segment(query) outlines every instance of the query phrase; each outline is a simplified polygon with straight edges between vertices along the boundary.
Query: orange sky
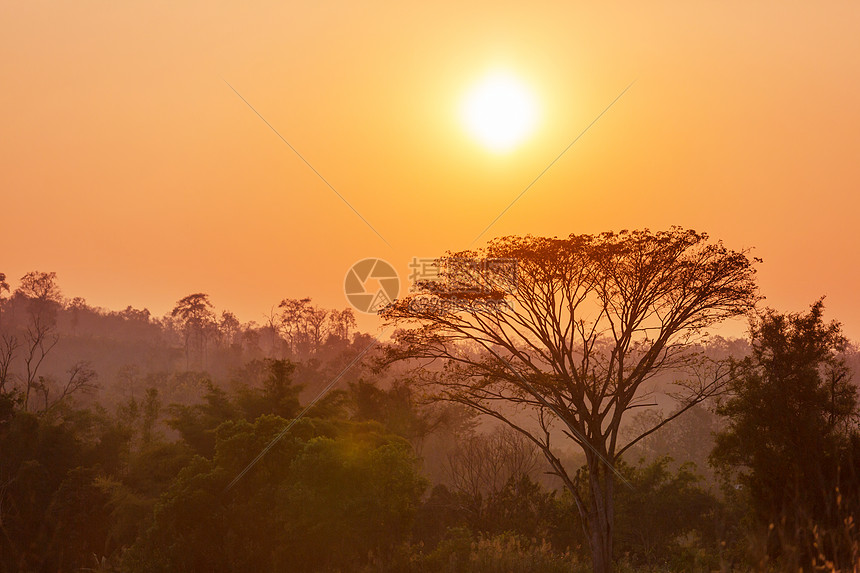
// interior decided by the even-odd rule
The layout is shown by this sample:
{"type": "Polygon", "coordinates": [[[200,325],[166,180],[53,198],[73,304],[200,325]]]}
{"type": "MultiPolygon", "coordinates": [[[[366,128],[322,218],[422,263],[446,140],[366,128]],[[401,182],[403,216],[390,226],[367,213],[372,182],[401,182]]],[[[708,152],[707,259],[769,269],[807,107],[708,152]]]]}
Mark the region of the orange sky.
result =
{"type": "Polygon", "coordinates": [[[206,291],[219,309],[232,309],[244,320],[257,320],[282,298],[310,296],[323,307],[344,307],[343,279],[350,264],[371,255],[388,259],[406,275],[409,260],[464,247],[633,80],[637,82],[492,228],[486,237],[507,234],[559,235],[675,225],[706,231],[734,248],[752,247],[765,261],[759,273],[762,292],[777,309],[796,312],[826,294],[830,317],[841,319],[849,336],[860,340],[860,241],[856,226],[860,181],[860,3],[634,2],[623,4],[456,2],[412,3],[374,2],[196,2],[48,2],[11,0],[0,4],[0,266],[13,281],[29,270],[57,271],[64,293],[107,308],[144,307],[163,315],[185,294],[206,291]],[[518,75],[540,99],[543,121],[532,138],[506,156],[488,153],[465,134],[456,112],[464,92],[487,70],[501,66],[518,75]],[[232,84],[392,245],[387,247],[223,82],[232,84]]]}

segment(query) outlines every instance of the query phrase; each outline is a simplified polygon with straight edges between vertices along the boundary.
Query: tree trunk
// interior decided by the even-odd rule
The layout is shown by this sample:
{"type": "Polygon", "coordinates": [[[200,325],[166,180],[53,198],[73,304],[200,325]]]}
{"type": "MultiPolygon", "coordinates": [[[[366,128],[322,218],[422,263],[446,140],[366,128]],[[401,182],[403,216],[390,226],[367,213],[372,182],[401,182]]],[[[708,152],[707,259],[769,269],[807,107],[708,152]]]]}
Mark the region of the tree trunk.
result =
{"type": "Polygon", "coordinates": [[[612,545],[611,532],[602,531],[596,528],[592,529],[590,543],[592,555],[594,573],[611,573],[613,566],[611,552],[612,554],[612,545]]]}
{"type": "Polygon", "coordinates": [[[613,568],[612,553],[614,521],[614,480],[611,471],[603,465],[602,461],[593,456],[588,460],[589,470],[589,481],[591,497],[591,506],[588,518],[590,534],[589,542],[592,555],[594,573],[611,573],[613,568]]]}

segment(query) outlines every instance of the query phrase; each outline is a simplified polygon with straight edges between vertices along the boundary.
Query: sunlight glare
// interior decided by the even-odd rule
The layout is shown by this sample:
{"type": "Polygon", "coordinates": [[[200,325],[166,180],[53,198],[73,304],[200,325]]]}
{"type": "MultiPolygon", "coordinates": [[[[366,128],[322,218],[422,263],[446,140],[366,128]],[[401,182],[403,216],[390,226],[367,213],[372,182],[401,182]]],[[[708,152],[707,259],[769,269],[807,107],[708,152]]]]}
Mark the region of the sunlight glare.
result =
{"type": "Polygon", "coordinates": [[[538,116],[535,99],[528,89],[514,76],[508,73],[496,72],[487,76],[466,95],[461,111],[462,119],[468,131],[490,150],[497,152],[509,151],[526,138],[535,128],[538,116]]]}

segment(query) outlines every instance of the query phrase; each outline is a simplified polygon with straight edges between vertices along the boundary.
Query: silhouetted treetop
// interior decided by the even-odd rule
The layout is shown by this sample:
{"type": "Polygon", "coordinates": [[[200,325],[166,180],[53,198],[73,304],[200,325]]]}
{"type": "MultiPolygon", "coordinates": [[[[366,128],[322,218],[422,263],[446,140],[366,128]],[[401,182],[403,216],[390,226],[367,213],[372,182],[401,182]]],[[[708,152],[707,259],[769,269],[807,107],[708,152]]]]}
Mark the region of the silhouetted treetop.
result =
{"type": "Polygon", "coordinates": [[[19,286],[15,292],[29,299],[36,299],[44,302],[49,301],[58,303],[62,302],[62,295],[57,280],[57,272],[49,272],[31,271],[21,277],[19,286]]]}
{"type": "Polygon", "coordinates": [[[398,300],[380,313],[391,323],[413,326],[395,332],[395,344],[387,349],[386,362],[407,359],[442,360],[445,372],[417,370],[435,387],[438,399],[458,402],[509,425],[536,443],[575,499],[589,531],[595,571],[608,572],[612,566],[614,462],[633,444],[724,387],[727,372],[694,353],[690,344],[702,340],[704,329],[723,320],[751,313],[758,299],[754,267],[746,251],[733,251],[702,233],[675,227],[667,231],[638,230],[553,238],[509,236],[493,240],[483,249],[446,254],[438,260],[438,277],[417,282],[417,292],[398,300]],[[624,413],[641,404],[642,384],[659,373],[683,369],[679,409],[622,445],[619,434],[624,413]],[[560,458],[553,435],[559,431],[584,451],[589,475],[590,497],[583,497],[560,458]],[[529,425],[511,416],[511,411],[519,407],[534,414],[529,425]]]}
{"type": "Polygon", "coordinates": [[[186,324],[197,325],[214,320],[213,306],[207,294],[199,293],[195,293],[187,296],[179,300],[171,312],[171,316],[176,317],[186,324]]]}

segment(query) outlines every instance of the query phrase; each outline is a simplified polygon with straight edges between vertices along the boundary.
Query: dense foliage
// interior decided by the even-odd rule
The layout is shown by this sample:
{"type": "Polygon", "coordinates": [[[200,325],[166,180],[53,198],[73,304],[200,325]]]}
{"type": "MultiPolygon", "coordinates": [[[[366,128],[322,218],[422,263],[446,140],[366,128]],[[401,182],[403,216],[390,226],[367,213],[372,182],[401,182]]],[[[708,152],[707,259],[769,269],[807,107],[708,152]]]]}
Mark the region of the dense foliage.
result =
{"type": "MultiPolygon", "coordinates": [[[[16,291],[0,285],[0,571],[418,571],[580,572],[590,570],[589,541],[572,494],[550,475],[535,445],[509,429],[483,423],[458,405],[428,402],[404,372],[377,373],[359,364],[336,388],[294,423],[305,407],[370,341],[355,331],[349,314],[314,308],[308,300],[285,301],[266,325],[240,324],[227,312],[217,319],[204,294],[179,301],[177,315],[154,319],[146,310],[105,311],[63,297],[52,273],[29,273],[16,291]]],[[[731,390],[717,408],[706,401],[637,444],[616,466],[620,473],[615,499],[614,559],[618,571],[703,571],[814,565],[846,568],[858,558],[858,412],[856,388],[850,378],[857,357],[835,323],[824,323],[822,304],[801,315],[761,314],[749,343],[719,340],[696,349],[714,359],[735,355],[731,390]],[[713,456],[718,473],[702,465],[713,445],[711,430],[720,430],[713,456]]],[[[559,453],[583,501],[588,499],[588,465],[572,451],[559,453]]],[[[643,414],[644,428],[661,419],[657,411],[643,414]]]]}
{"type": "Polygon", "coordinates": [[[751,355],[736,364],[732,395],[718,407],[718,412],[729,419],[728,427],[718,437],[713,458],[725,473],[733,495],[746,508],[753,533],[759,534],[764,559],[775,559],[785,567],[795,568],[830,563],[849,568],[859,557],[856,535],[852,534],[853,521],[860,511],[860,439],[857,389],[850,381],[850,372],[844,358],[845,340],[837,323],[824,323],[821,300],[805,314],[782,314],[772,311],[764,312],[753,326],[751,355]]]}

